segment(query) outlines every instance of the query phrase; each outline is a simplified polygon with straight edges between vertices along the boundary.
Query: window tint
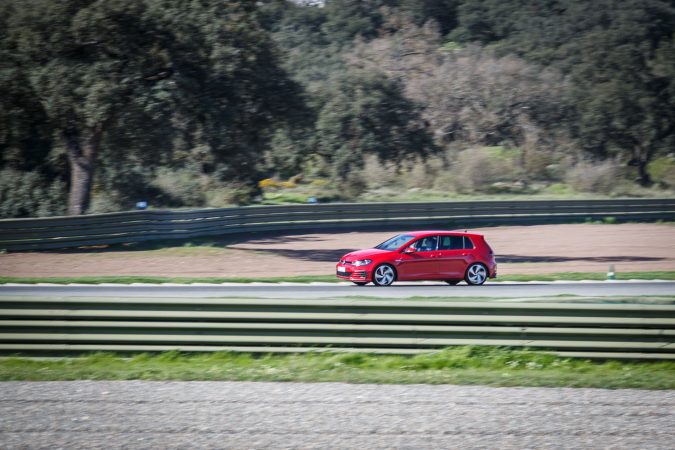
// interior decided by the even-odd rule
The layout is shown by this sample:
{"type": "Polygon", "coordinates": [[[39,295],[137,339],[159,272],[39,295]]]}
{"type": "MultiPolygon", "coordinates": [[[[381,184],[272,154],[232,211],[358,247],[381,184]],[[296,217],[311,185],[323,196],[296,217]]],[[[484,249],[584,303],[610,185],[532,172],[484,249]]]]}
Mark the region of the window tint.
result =
{"type": "Polygon", "coordinates": [[[464,248],[463,236],[441,236],[441,239],[439,249],[442,250],[451,250],[460,249],[464,248]]]}
{"type": "Polygon", "coordinates": [[[464,236],[464,248],[467,249],[473,249],[474,247],[474,246],[470,238],[466,236],[464,236]]]}
{"type": "Polygon", "coordinates": [[[417,251],[429,251],[436,250],[437,236],[430,236],[418,240],[411,246],[417,251]]]}

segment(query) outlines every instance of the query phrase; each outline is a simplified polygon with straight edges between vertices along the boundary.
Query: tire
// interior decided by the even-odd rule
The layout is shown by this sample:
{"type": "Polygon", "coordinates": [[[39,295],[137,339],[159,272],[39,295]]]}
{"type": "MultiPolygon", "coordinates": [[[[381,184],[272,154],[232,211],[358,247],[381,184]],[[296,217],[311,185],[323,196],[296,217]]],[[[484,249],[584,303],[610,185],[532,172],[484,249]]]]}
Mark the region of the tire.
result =
{"type": "Polygon", "coordinates": [[[396,271],[391,265],[387,264],[383,264],[376,267],[374,271],[372,276],[373,282],[376,286],[390,286],[396,279],[396,271]]]}
{"type": "Polygon", "coordinates": [[[445,280],[445,282],[449,285],[450,285],[454,286],[458,284],[461,280],[445,280]]]}
{"type": "Polygon", "coordinates": [[[355,285],[360,286],[364,286],[368,283],[366,282],[353,282],[355,285]]]}
{"type": "Polygon", "coordinates": [[[469,266],[466,271],[464,279],[470,285],[481,285],[485,282],[488,277],[488,272],[486,267],[482,264],[478,263],[474,263],[469,266]]]}

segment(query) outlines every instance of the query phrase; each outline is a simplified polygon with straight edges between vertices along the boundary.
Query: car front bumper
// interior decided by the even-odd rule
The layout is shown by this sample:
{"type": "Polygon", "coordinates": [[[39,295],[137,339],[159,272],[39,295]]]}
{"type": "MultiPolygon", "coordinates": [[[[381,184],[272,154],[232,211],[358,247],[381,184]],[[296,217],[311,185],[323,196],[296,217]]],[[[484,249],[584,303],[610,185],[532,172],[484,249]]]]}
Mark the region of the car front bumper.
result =
{"type": "Polygon", "coordinates": [[[364,267],[363,266],[359,267],[354,266],[352,267],[346,267],[344,271],[340,271],[336,269],[336,276],[338,279],[350,281],[355,282],[368,282],[372,281],[371,276],[371,271],[364,267]]]}

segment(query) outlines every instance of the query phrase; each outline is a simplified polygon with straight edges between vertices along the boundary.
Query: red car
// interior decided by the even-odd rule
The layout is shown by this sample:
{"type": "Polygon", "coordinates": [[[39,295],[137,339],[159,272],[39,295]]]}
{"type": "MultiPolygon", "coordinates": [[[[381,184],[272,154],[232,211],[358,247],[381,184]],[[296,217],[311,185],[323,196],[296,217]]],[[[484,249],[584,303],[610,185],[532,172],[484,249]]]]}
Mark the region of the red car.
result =
{"type": "Polygon", "coordinates": [[[417,231],[397,235],[373,248],[351,252],[342,257],[336,267],[336,275],[340,279],[351,281],[358,285],[364,285],[371,281],[378,286],[389,286],[395,281],[442,280],[454,286],[463,279],[470,285],[481,285],[489,278],[496,278],[497,265],[491,248],[481,234],[443,231],[417,231]]]}

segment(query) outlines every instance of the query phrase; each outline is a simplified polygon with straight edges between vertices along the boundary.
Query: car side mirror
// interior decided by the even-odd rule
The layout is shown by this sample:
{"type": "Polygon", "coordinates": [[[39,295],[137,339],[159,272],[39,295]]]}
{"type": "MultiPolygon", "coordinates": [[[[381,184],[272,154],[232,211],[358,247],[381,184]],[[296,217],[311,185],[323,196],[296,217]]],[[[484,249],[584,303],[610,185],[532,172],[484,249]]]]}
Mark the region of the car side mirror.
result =
{"type": "Polygon", "coordinates": [[[411,254],[416,252],[415,248],[411,247],[411,246],[406,248],[403,251],[403,253],[407,254],[411,254]]]}

